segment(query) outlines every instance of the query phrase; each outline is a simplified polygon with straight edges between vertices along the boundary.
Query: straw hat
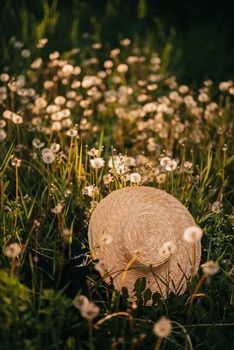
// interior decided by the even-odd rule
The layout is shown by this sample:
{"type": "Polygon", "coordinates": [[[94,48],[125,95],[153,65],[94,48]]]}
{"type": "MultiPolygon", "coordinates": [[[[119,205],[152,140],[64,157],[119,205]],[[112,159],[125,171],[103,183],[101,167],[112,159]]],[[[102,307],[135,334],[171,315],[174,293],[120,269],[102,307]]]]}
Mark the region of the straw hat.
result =
{"type": "Polygon", "coordinates": [[[191,272],[191,265],[195,271],[199,268],[201,249],[200,243],[192,244],[183,240],[183,233],[186,228],[196,225],[193,218],[186,208],[173,196],[161,190],[143,186],[135,186],[121,189],[112,192],[98,204],[91,217],[88,234],[90,249],[95,258],[99,260],[98,269],[105,281],[112,279],[116,289],[120,291],[123,286],[127,287],[131,295],[133,291],[135,282],[138,278],[146,277],[147,285],[154,292],[158,291],[165,299],[170,291],[180,294],[186,289],[186,280],[191,272]],[[168,256],[163,250],[165,244],[171,246],[173,254],[168,256]]]}

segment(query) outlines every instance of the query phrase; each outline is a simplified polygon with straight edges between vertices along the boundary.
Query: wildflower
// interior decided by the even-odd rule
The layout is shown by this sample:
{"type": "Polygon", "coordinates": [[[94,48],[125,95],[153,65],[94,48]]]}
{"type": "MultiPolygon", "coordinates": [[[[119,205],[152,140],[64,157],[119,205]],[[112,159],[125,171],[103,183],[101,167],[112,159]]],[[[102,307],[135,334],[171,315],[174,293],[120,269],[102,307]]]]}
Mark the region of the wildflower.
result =
{"type": "Polygon", "coordinates": [[[136,159],[132,157],[127,157],[126,164],[127,166],[132,167],[136,166],[136,159]]]}
{"type": "Polygon", "coordinates": [[[172,325],[170,320],[164,316],[162,316],[153,327],[153,331],[155,335],[161,338],[164,338],[169,336],[172,330],[172,325]]]}
{"type": "Polygon", "coordinates": [[[12,119],[13,123],[18,125],[23,123],[23,119],[22,116],[19,115],[15,113],[12,113],[12,119]]]}
{"type": "Polygon", "coordinates": [[[110,56],[113,57],[117,57],[120,53],[120,49],[118,48],[114,49],[112,49],[110,53],[110,56]]]}
{"type": "Polygon", "coordinates": [[[108,163],[109,168],[113,169],[112,168],[118,169],[121,164],[121,160],[119,156],[114,156],[110,158],[108,162],[108,163]]]}
{"type": "Polygon", "coordinates": [[[44,81],[44,84],[43,85],[46,90],[47,90],[51,89],[54,85],[54,82],[49,80],[44,81]]]}
{"type": "Polygon", "coordinates": [[[64,205],[62,203],[58,203],[52,210],[51,208],[51,212],[55,214],[58,214],[62,212],[64,205]]]}
{"type": "Polygon", "coordinates": [[[92,197],[99,194],[99,190],[98,187],[94,187],[93,185],[88,185],[90,186],[86,186],[83,190],[83,192],[82,190],[83,194],[87,195],[91,197],[92,197]]]}
{"type": "Polygon", "coordinates": [[[211,276],[215,274],[219,271],[219,267],[218,263],[213,261],[214,260],[211,260],[201,265],[201,267],[204,273],[211,276]]]}
{"type": "Polygon", "coordinates": [[[138,185],[141,181],[141,176],[140,174],[136,172],[137,173],[131,173],[130,176],[130,181],[133,183],[137,183],[138,185]]]}
{"type": "Polygon", "coordinates": [[[175,160],[171,160],[170,163],[169,161],[165,167],[165,170],[169,172],[174,171],[177,167],[177,162],[175,160]]]}
{"type": "Polygon", "coordinates": [[[90,156],[95,157],[97,157],[99,153],[99,150],[94,148],[91,149],[91,150],[87,152],[90,156]]]}
{"type": "Polygon", "coordinates": [[[0,80],[3,82],[7,82],[10,78],[9,74],[5,73],[1,73],[3,74],[0,74],[0,80]]]}
{"type": "Polygon", "coordinates": [[[74,137],[78,135],[78,132],[76,128],[73,128],[69,130],[66,132],[66,135],[70,137],[74,137]]]}
{"type": "Polygon", "coordinates": [[[3,113],[3,117],[8,120],[12,120],[12,115],[13,113],[9,110],[5,110],[3,113]]]}
{"type": "Polygon", "coordinates": [[[161,158],[160,163],[161,166],[164,167],[171,161],[171,158],[164,156],[166,157],[161,158]]]}
{"type": "Polygon", "coordinates": [[[189,161],[185,161],[184,164],[184,168],[185,172],[190,173],[192,173],[193,169],[193,163],[189,161]]]}
{"type": "Polygon", "coordinates": [[[41,223],[39,220],[35,219],[33,223],[33,225],[38,231],[39,227],[40,229],[41,223]]]}
{"type": "Polygon", "coordinates": [[[54,122],[52,125],[52,130],[57,132],[61,130],[62,128],[62,124],[59,122],[54,122]]]}
{"type": "Polygon", "coordinates": [[[231,81],[224,81],[220,83],[219,86],[220,91],[225,91],[229,90],[229,89],[233,84],[233,82],[231,81]]]}
{"type": "Polygon", "coordinates": [[[97,317],[100,311],[100,308],[92,302],[88,300],[88,298],[83,295],[79,295],[81,296],[78,296],[74,299],[73,304],[80,312],[82,317],[83,317],[88,320],[92,320],[97,317]]]}
{"type": "Polygon", "coordinates": [[[51,60],[55,60],[59,58],[60,54],[58,51],[56,51],[49,54],[49,59],[51,60]]]}
{"type": "Polygon", "coordinates": [[[165,258],[166,259],[170,257],[170,255],[174,254],[176,252],[177,248],[174,242],[170,241],[168,241],[163,244],[159,250],[159,254],[161,258],[165,258]]]}
{"type": "Polygon", "coordinates": [[[22,246],[20,244],[16,243],[11,243],[11,244],[5,247],[3,251],[3,253],[6,257],[10,258],[14,258],[13,259],[20,255],[20,254],[22,250],[22,246]]]}
{"type": "Polygon", "coordinates": [[[4,128],[6,125],[6,121],[4,120],[0,120],[0,129],[4,128]]]}
{"type": "Polygon", "coordinates": [[[166,178],[166,174],[162,173],[158,175],[157,174],[156,181],[160,184],[161,184],[165,182],[166,178]]]}
{"type": "Polygon", "coordinates": [[[131,40],[129,38],[125,38],[121,40],[120,43],[122,46],[129,46],[131,44],[131,40]]]}
{"type": "Polygon", "coordinates": [[[22,160],[14,156],[12,156],[11,159],[12,166],[19,168],[21,166],[22,160]]]}
{"type": "Polygon", "coordinates": [[[202,229],[196,226],[190,226],[192,227],[188,227],[184,232],[183,236],[184,240],[190,243],[196,243],[200,241],[203,235],[203,233],[202,229]]]}
{"type": "Polygon", "coordinates": [[[104,158],[95,158],[90,160],[91,166],[92,168],[97,169],[102,168],[104,166],[105,162],[103,159],[104,158]]]}
{"type": "Polygon", "coordinates": [[[37,69],[40,68],[43,62],[42,58],[39,57],[32,62],[30,67],[33,69],[37,69]]]}
{"type": "Polygon", "coordinates": [[[213,203],[211,209],[212,211],[216,213],[220,213],[220,212],[222,208],[222,203],[217,201],[213,203]]]}
{"type": "Polygon", "coordinates": [[[73,301],[73,304],[76,308],[80,310],[83,307],[89,303],[89,299],[85,296],[83,295],[79,295],[78,297],[77,295],[73,301]]]}
{"type": "Polygon", "coordinates": [[[209,100],[209,96],[205,93],[201,93],[200,95],[199,93],[198,100],[201,102],[208,102],[209,100]]]}
{"type": "Polygon", "coordinates": [[[58,96],[54,99],[54,103],[57,105],[61,106],[65,104],[66,100],[67,99],[63,96],[58,96]]]}
{"type": "Polygon", "coordinates": [[[181,85],[181,87],[180,85],[178,89],[181,94],[185,94],[188,93],[189,89],[188,86],[184,85],[181,85]]]}
{"type": "Polygon", "coordinates": [[[81,316],[88,320],[92,320],[97,317],[100,312],[100,308],[93,303],[94,302],[89,302],[89,303],[80,309],[81,316]]]}
{"type": "Polygon", "coordinates": [[[113,182],[114,179],[113,178],[111,174],[106,174],[108,175],[104,175],[103,180],[105,186],[107,186],[112,182],[113,182]]]}
{"type": "Polygon", "coordinates": [[[21,55],[23,58],[27,58],[30,57],[31,53],[30,50],[26,49],[24,49],[21,51],[21,55]]]}
{"type": "Polygon", "coordinates": [[[66,198],[70,196],[71,194],[71,190],[70,189],[66,189],[64,193],[65,197],[66,198]]]}
{"type": "Polygon", "coordinates": [[[156,103],[150,102],[148,103],[143,106],[143,111],[146,113],[156,112],[157,111],[157,107],[156,103]]]}
{"type": "Polygon", "coordinates": [[[57,143],[52,143],[50,146],[50,150],[54,153],[55,153],[59,152],[60,148],[60,145],[57,143]]]}
{"type": "Polygon", "coordinates": [[[36,148],[42,148],[44,145],[44,143],[39,140],[41,139],[35,138],[32,140],[32,145],[36,148]]]}
{"type": "Polygon", "coordinates": [[[104,63],[104,67],[107,69],[111,69],[113,66],[114,65],[112,61],[110,60],[106,60],[104,63]]]}
{"type": "Polygon", "coordinates": [[[117,67],[117,71],[120,73],[126,73],[128,70],[128,65],[126,64],[119,64],[117,67]]]}
{"type": "Polygon", "coordinates": [[[75,75],[79,75],[81,72],[81,68],[79,66],[75,66],[73,69],[72,74],[75,75]]]}
{"type": "Polygon", "coordinates": [[[6,132],[2,129],[0,129],[0,142],[3,142],[6,138],[7,137],[6,132]]]}
{"type": "Polygon", "coordinates": [[[92,48],[97,50],[102,48],[102,44],[100,42],[92,44],[92,48]]]}
{"type": "Polygon", "coordinates": [[[42,150],[42,158],[44,162],[44,163],[49,164],[53,163],[55,159],[55,155],[54,154],[50,149],[46,148],[42,150]]]}

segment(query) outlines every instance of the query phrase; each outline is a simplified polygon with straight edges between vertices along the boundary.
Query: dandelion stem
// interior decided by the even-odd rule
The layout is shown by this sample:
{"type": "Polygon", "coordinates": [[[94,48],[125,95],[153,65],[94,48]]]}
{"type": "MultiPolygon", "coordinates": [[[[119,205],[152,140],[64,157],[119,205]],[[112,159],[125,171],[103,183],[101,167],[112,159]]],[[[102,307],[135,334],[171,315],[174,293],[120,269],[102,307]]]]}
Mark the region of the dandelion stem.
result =
{"type": "Polygon", "coordinates": [[[158,339],[155,346],[154,350],[160,350],[161,344],[163,340],[164,339],[160,337],[159,339],[158,337],[158,339]]]}

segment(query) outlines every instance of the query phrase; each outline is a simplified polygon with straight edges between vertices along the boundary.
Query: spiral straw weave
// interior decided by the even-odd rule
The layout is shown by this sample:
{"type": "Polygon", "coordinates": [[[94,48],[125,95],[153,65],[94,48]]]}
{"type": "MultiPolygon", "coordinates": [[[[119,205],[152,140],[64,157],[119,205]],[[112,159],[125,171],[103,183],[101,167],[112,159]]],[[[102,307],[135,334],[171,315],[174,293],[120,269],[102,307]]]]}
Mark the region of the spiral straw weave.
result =
{"type": "Polygon", "coordinates": [[[90,249],[96,259],[98,259],[103,267],[101,274],[107,281],[107,276],[112,278],[116,289],[120,291],[123,286],[128,288],[130,293],[133,292],[135,281],[141,277],[146,277],[147,285],[153,292],[157,291],[165,298],[170,290],[179,294],[183,293],[186,287],[186,280],[191,272],[191,265],[197,271],[200,262],[201,248],[200,242],[195,244],[186,243],[183,238],[183,233],[186,228],[196,225],[193,218],[186,208],[175,198],[164,191],[149,187],[141,186],[122,188],[112,192],[98,204],[91,216],[88,233],[90,249]],[[175,242],[177,248],[175,253],[168,258],[161,258],[158,251],[164,243],[169,241],[175,242]],[[110,244],[105,244],[105,237],[109,238],[110,244]]]}

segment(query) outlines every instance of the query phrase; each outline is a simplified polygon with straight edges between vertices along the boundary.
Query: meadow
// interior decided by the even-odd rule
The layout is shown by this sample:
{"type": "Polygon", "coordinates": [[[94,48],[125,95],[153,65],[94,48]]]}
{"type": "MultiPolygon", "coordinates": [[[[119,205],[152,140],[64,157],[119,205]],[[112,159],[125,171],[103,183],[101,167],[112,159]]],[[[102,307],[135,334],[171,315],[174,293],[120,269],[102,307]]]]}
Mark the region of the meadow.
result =
{"type": "Polygon", "coordinates": [[[56,23],[56,11],[49,7],[50,16],[36,28],[35,36],[25,43],[15,35],[5,42],[0,84],[0,220],[1,224],[0,245],[0,341],[2,349],[56,350],[109,349],[213,349],[234,349],[233,330],[234,325],[233,288],[233,236],[234,218],[233,214],[234,128],[234,82],[230,79],[215,81],[208,79],[196,84],[183,83],[168,67],[172,44],[170,39],[159,54],[150,41],[123,36],[112,45],[101,40],[96,27],[96,34],[80,33],[79,40],[73,33],[73,42],[82,41],[82,45],[75,45],[71,48],[55,46],[53,40],[44,36],[52,18],[56,23]],[[172,293],[165,299],[148,289],[144,278],[135,282],[135,299],[129,298],[128,289],[116,292],[111,277],[108,285],[100,276],[100,266],[90,250],[87,237],[89,219],[98,202],[111,192],[127,186],[150,186],[164,190],[176,197],[186,206],[203,232],[201,265],[198,272],[188,279],[186,292],[181,295],[172,293]]]}

